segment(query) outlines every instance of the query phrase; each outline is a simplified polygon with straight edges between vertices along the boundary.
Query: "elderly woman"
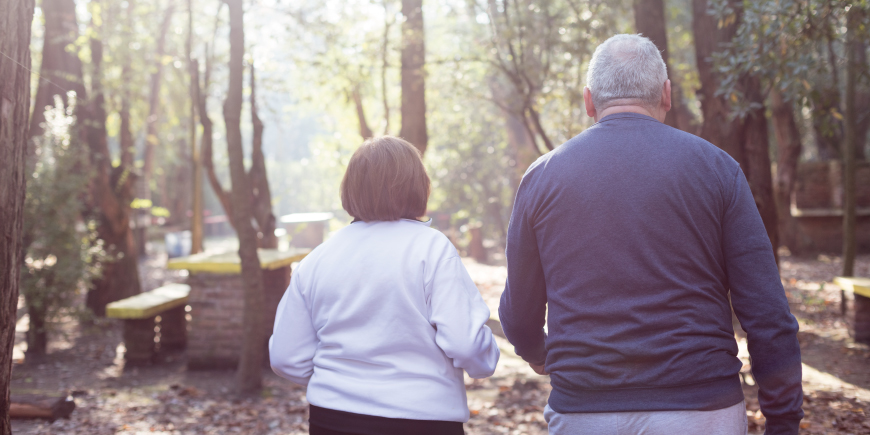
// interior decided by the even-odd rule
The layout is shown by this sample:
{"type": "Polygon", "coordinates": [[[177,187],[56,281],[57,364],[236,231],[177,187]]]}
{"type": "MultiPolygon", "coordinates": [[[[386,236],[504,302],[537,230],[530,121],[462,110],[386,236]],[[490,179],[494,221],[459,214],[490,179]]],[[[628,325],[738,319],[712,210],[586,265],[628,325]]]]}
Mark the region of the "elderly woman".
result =
{"type": "Polygon", "coordinates": [[[405,141],[391,136],[367,140],[351,159],[341,187],[342,206],[355,220],[307,256],[294,271],[289,287],[279,305],[270,346],[271,367],[277,374],[296,383],[308,386],[307,397],[310,404],[310,433],[316,435],[351,434],[463,434],[463,424],[469,417],[464,384],[463,370],[475,379],[492,376],[500,353],[486,322],[490,313],[449,239],[419,219],[425,215],[430,183],[417,150],[405,141]]]}

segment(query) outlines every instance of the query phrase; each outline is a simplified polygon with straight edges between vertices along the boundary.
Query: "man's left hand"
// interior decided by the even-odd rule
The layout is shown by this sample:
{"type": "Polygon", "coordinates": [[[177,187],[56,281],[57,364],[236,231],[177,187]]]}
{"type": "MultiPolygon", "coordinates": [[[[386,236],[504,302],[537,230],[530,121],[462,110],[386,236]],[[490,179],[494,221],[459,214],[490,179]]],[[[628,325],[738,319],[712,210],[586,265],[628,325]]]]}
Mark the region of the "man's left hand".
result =
{"type": "Polygon", "coordinates": [[[542,375],[547,375],[550,374],[546,372],[543,364],[539,365],[533,364],[534,363],[529,363],[530,366],[537,374],[542,375]]]}

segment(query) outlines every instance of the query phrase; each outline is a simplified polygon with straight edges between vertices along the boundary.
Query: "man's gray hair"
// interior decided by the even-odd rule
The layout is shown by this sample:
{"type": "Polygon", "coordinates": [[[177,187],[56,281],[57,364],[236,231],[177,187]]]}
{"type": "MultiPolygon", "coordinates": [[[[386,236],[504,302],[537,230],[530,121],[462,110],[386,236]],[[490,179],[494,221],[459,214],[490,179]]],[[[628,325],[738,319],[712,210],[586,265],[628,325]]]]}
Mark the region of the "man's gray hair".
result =
{"type": "Polygon", "coordinates": [[[663,87],[667,77],[667,69],[660,52],[652,41],[638,34],[619,34],[608,39],[597,47],[590,61],[586,79],[596,111],[600,112],[610,106],[617,100],[631,100],[649,108],[655,108],[660,104],[663,87]]]}

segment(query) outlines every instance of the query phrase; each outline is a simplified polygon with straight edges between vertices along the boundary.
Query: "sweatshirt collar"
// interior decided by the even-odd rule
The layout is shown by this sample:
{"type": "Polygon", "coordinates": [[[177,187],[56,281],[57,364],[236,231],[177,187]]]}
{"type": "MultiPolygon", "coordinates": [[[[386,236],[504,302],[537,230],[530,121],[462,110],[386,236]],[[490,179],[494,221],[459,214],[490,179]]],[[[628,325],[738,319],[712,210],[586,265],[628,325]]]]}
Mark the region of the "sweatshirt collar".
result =
{"type": "MultiPolygon", "coordinates": [[[[399,220],[401,221],[405,221],[419,224],[424,225],[428,227],[431,227],[432,222],[432,218],[429,218],[429,219],[425,221],[421,221],[413,219],[407,219],[403,218],[399,220]]],[[[351,223],[352,224],[360,222],[365,222],[363,221],[358,219],[354,219],[351,223]]]]}
{"type": "Polygon", "coordinates": [[[614,120],[619,119],[634,119],[650,121],[659,123],[659,121],[654,118],[650,116],[638,113],[632,112],[619,112],[608,115],[600,120],[595,124],[600,124],[605,122],[614,120]]]}

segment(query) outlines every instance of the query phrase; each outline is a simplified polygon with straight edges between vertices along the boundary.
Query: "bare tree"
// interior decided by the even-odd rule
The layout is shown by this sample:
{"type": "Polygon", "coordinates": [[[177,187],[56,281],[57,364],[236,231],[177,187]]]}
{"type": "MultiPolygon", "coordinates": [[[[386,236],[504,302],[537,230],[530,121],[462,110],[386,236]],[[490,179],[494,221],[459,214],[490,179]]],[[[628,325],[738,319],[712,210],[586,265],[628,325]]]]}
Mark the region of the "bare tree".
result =
{"type": "Polygon", "coordinates": [[[264,154],[262,150],[262,142],[264,125],[258,115],[258,108],[256,100],[256,89],[255,68],[252,62],[250,70],[250,87],[251,91],[250,102],[250,112],[253,129],[252,148],[252,164],[248,174],[251,190],[252,211],[257,225],[256,229],[260,247],[267,249],[278,249],[278,240],[275,234],[276,224],[276,219],[272,211],[272,205],[271,194],[268,180],[264,154]]]}
{"type": "Polygon", "coordinates": [[[243,319],[244,339],[236,375],[236,385],[239,392],[246,393],[259,390],[262,384],[261,371],[265,355],[266,330],[264,326],[262,313],[264,304],[263,278],[257,251],[258,243],[257,232],[251,223],[254,217],[250,206],[251,196],[251,180],[245,170],[240,124],[243,99],[244,45],[244,14],[242,0],[224,0],[229,7],[230,25],[230,37],[229,86],[223,110],[227,133],[227,147],[229,159],[232,188],[231,193],[233,219],[239,240],[239,255],[241,263],[244,292],[244,310],[243,319]]]}
{"type": "Polygon", "coordinates": [[[400,136],[407,140],[419,150],[421,155],[425,153],[428,142],[426,119],[425,86],[425,42],[422,0],[402,0],[402,13],[406,20],[402,23],[401,80],[402,93],[401,108],[402,127],[401,125],[400,136]]]}
{"type": "Polygon", "coordinates": [[[23,262],[22,249],[23,216],[25,192],[25,158],[29,137],[28,133],[30,109],[30,76],[31,60],[29,48],[34,7],[34,0],[7,0],[0,3],[0,50],[4,55],[0,57],[0,76],[3,80],[0,84],[0,162],[0,219],[0,275],[0,372],[0,435],[11,435],[9,416],[10,403],[9,398],[11,371],[21,266],[23,262]]]}

